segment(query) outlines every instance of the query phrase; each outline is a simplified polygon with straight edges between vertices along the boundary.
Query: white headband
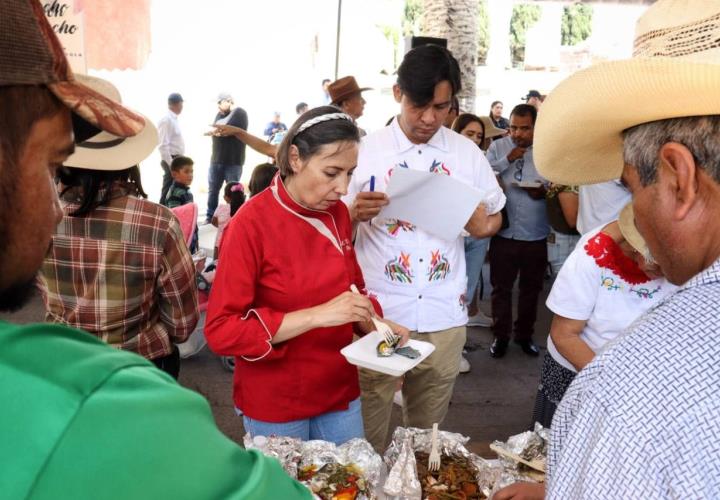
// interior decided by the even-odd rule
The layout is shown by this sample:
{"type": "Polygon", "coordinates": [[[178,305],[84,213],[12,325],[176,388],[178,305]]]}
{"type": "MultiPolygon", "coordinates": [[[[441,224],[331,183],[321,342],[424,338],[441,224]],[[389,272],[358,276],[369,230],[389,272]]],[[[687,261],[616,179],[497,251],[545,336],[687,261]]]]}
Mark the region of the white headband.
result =
{"type": "Polygon", "coordinates": [[[353,122],[353,120],[350,116],[345,113],[339,112],[335,113],[331,113],[318,116],[311,119],[302,124],[298,129],[294,135],[295,138],[302,132],[311,127],[319,123],[332,120],[340,119],[344,119],[353,122]]]}

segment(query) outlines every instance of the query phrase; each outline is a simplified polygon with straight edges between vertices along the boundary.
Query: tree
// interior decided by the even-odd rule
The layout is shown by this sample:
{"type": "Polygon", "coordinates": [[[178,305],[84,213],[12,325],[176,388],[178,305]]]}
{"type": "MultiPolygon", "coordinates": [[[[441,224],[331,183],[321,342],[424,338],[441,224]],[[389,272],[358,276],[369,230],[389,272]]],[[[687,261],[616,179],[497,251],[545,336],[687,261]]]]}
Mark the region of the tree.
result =
{"type": "Polygon", "coordinates": [[[516,4],[513,8],[510,25],[510,41],[512,58],[514,64],[522,64],[524,60],[527,30],[539,20],[541,15],[541,7],[537,5],[521,4],[516,4]]]}
{"type": "Polygon", "coordinates": [[[571,6],[564,7],[561,28],[561,41],[562,45],[575,45],[587,39],[590,35],[592,31],[592,6],[578,3],[571,6]]]}
{"type": "Polygon", "coordinates": [[[489,20],[487,4],[487,0],[480,0],[478,7],[477,26],[478,34],[477,41],[478,39],[477,64],[480,65],[485,65],[487,55],[489,48],[489,43],[490,39],[489,30],[489,20]]]}
{"type": "Polygon", "coordinates": [[[380,29],[388,42],[392,43],[393,47],[393,68],[398,66],[397,56],[400,39],[398,28],[386,25],[377,25],[378,29],[380,29]]]}
{"type": "Polygon", "coordinates": [[[420,27],[420,23],[423,13],[423,0],[406,0],[404,11],[403,30],[403,37],[415,36],[419,33],[420,27]]]}
{"type": "Polygon", "coordinates": [[[477,27],[478,0],[423,0],[422,30],[421,34],[425,36],[438,37],[447,39],[447,46],[458,61],[460,67],[462,79],[462,89],[458,95],[462,110],[473,112],[475,107],[475,75],[477,55],[477,27]]]}

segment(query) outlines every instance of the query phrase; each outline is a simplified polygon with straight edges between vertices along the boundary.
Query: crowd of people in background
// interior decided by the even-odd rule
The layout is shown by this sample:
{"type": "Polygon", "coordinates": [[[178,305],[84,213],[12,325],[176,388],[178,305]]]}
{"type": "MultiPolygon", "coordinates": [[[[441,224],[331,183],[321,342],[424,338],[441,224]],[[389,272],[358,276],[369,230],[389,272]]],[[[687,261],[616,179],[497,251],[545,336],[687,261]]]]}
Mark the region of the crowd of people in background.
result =
{"type": "Polygon", "coordinates": [[[547,304],[553,315],[534,408],[528,408],[528,424],[537,421],[551,429],[547,484],[517,483],[498,492],[495,498],[716,498],[720,492],[717,437],[720,426],[717,308],[720,301],[720,114],[716,96],[719,77],[717,48],[689,35],[688,25],[720,36],[717,7],[710,2],[658,0],[639,21],[634,58],[620,63],[604,63],[566,79],[547,97],[533,89],[503,118],[504,103],[494,100],[486,117],[462,110],[460,65],[448,49],[434,44],[421,45],[404,54],[392,92],[400,111],[385,125],[367,133],[358,127],[366,102],[354,76],[323,81],[322,106],[297,105],[298,118],[287,128],[277,111],[261,139],[247,132],[248,115],[226,91],[217,95],[208,173],[209,197],[201,216],[191,190],[195,162],[186,150],[179,119],[185,101],[176,91],[167,97],[168,111],[156,126],[141,114],[122,106],[119,91],[107,80],[73,74],[38,1],[0,0],[1,14],[15,21],[14,29],[0,30],[0,246],[0,309],[18,309],[38,280],[48,324],[17,326],[0,321],[0,391],[5,402],[1,482],[9,498],[53,498],[60,490],[75,498],[93,498],[101,488],[121,498],[310,498],[311,494],[268,457],[241,448],[218,432],[205,399],[176,385],[182,363],[178,346],[187,341],[199,322],[198,285],[209,268],[199,267],[198,218],[218,228],[212,255],[214,270],[203,332],[212,351],[227,360],[233,372],[232,402],[250,437],[275,435],[340,444],[364,436],[378,452],[388,445],[392,405],[399,395],[404,425],[426,429],[445,419],[458,375],[472,370],[463,354],[469,326],[486,326],[494,337],[489,354],[499,364],[513,341],[527,356],[539,357],[535,326],[542,288],[551,286],[547,304]],[[398,168],[449,176],[484,195],[455,239],[444,239],[408,221],[379,217],[391,200],[386,189],[398,168]],[[383,321],[403,345],[411,339],[432,343],[435,352],[399,378],[349,364],[339,351],[375,329],[383,321]],[[139,166],[157,146],[161,157],[162,191],[157,204],[144,192],[139,166]],[[248,187],[240,183],[247,145],[268,156],[270,161],[254,168],[248,187]],[[674,44],[679,31],[688,37],[682,52],[658,58],[658,43],[674,44]],[[490,271],[490,315],[481,310],[484,267],[490,271]],[[599,98],[587,100],[582,91],[592,85],[599,98]],[[565,126],[579,116],[586,127],[565,126]]]}

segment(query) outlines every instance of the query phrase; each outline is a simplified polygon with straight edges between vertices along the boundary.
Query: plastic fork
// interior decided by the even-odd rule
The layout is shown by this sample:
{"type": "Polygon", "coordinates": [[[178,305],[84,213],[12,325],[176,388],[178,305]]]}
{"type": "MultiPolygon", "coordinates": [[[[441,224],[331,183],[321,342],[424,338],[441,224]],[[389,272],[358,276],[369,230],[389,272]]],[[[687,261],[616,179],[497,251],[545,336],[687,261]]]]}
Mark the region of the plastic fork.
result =
{"type": "MultiPolygon", "coordinates": [[[[383,322],[378,320],[374,315],[371,318],[377,332],[381,334],[388,345],[393,345],[397,343],[398,339],[390,326],[383,322]]],[[[351,284],[350,288],[353,293],[360,294],[358,289],[355,284],[351,284]]]]}
{"type": "Polygon", "coordinates": [[[428,471],[437,471],[440,469],[441,463],[440,455],[438,449],[437,437],[438,433],[438,423],[433,423],[432,433],[431,450],[428,461],[428,471]]]}

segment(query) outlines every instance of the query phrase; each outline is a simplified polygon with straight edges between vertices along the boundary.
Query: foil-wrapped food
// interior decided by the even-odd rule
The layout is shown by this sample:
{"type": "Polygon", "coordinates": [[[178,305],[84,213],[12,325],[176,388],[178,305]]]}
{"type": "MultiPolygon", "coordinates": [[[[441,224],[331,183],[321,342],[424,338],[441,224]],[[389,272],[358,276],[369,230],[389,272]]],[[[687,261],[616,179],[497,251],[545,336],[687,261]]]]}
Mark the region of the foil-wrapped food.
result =
{"type": "Polygon", "coordinates": [[[394,336],[391,342],[384,340],[379,343],[376,348],[377,355],[380,357],[389,357],[396,354],[412,359],[416,359],[421,356],[421,352],[407,345],[402,347],[398,347],[401,338],[398,336],[394,336]]]}
{"type": "Polygon", "coordinates": [[[417,475],[422,488],[422,498],[430,500],[449,500],[453,499],[472,500],[477,500],[485,498],[478,485],[479,479],[477,470],[469,459],[459,455],[441,456],[441,464],[439,470],[431,471],[428,467],[429,454],[424,452],[415,452],[417,475]]]}
{"type": "Polygon", "coordinates": [[[535,423],[534,430],[521,433],[516,435],[510,436],[506,442],[495,441],[491,446],[491,448],[507,452],[501,459],[508,461],[508,468],[513,467],[522,472],[527,470],[528,466],[544,473],[549,439],[549,432],[540,423],[535,423]],[[518,457],[528,464],[524,464],[516,459],[512,459],[513,456],[518,457]]]}
{"type": "Polygon", "coordinates": [[[387,495],[408,499],[425,499],[440,500],[458,498],[466,498],[479,499],[488,498],[496,480],[502,472],[501,468],[493,465],[467,450],[464,445],[469,439],[459,434],[442,431],[438,432],[438,442],[441,455],[441,467],[439,472],[428,472],[427,467],[427,458],[431,448],[431,430],[398,427],[393,435],[393,440],[384,457],[386,463],[390,470],[383,490],[387,495]]]}
{"type": "Polygon", "coordinates": [[[278,459],[288,474],[304,483],[311,491],[324,500],[372,500],[374,496],[373,491],[378,485],[382,469],[382,459],[365,439],[355,438],[340,446],[326,441],[316,440],[304,442],[298,439],[285,437],[270,437],[258,436],[251,438],[248,433],[244,438],[245,448],[257,448],[264,454],[278,459]]]}
{"type": "Polygon", "coordinates": [[[315,465],[303,467],[299,470],[298,480],[306,484],[311,491],[323,500],[353,500],[361,498],[372,498],[368,483],[364,477],[362,471],[354,464],[343,465],[338,463],[328,463],[319,468],[315,465]]]}
{"type": "Polygon", "coordinates": [[[298,472],[298,468],[301,458],[301,449],[302,441],[296,438],[273,436],[255,436],[253,439],[248,432],[243,439],[244,445],[246,449],[256,449],[265,455],[277,459],[285,471],[293,478],[297,478],[298,472]]]}

